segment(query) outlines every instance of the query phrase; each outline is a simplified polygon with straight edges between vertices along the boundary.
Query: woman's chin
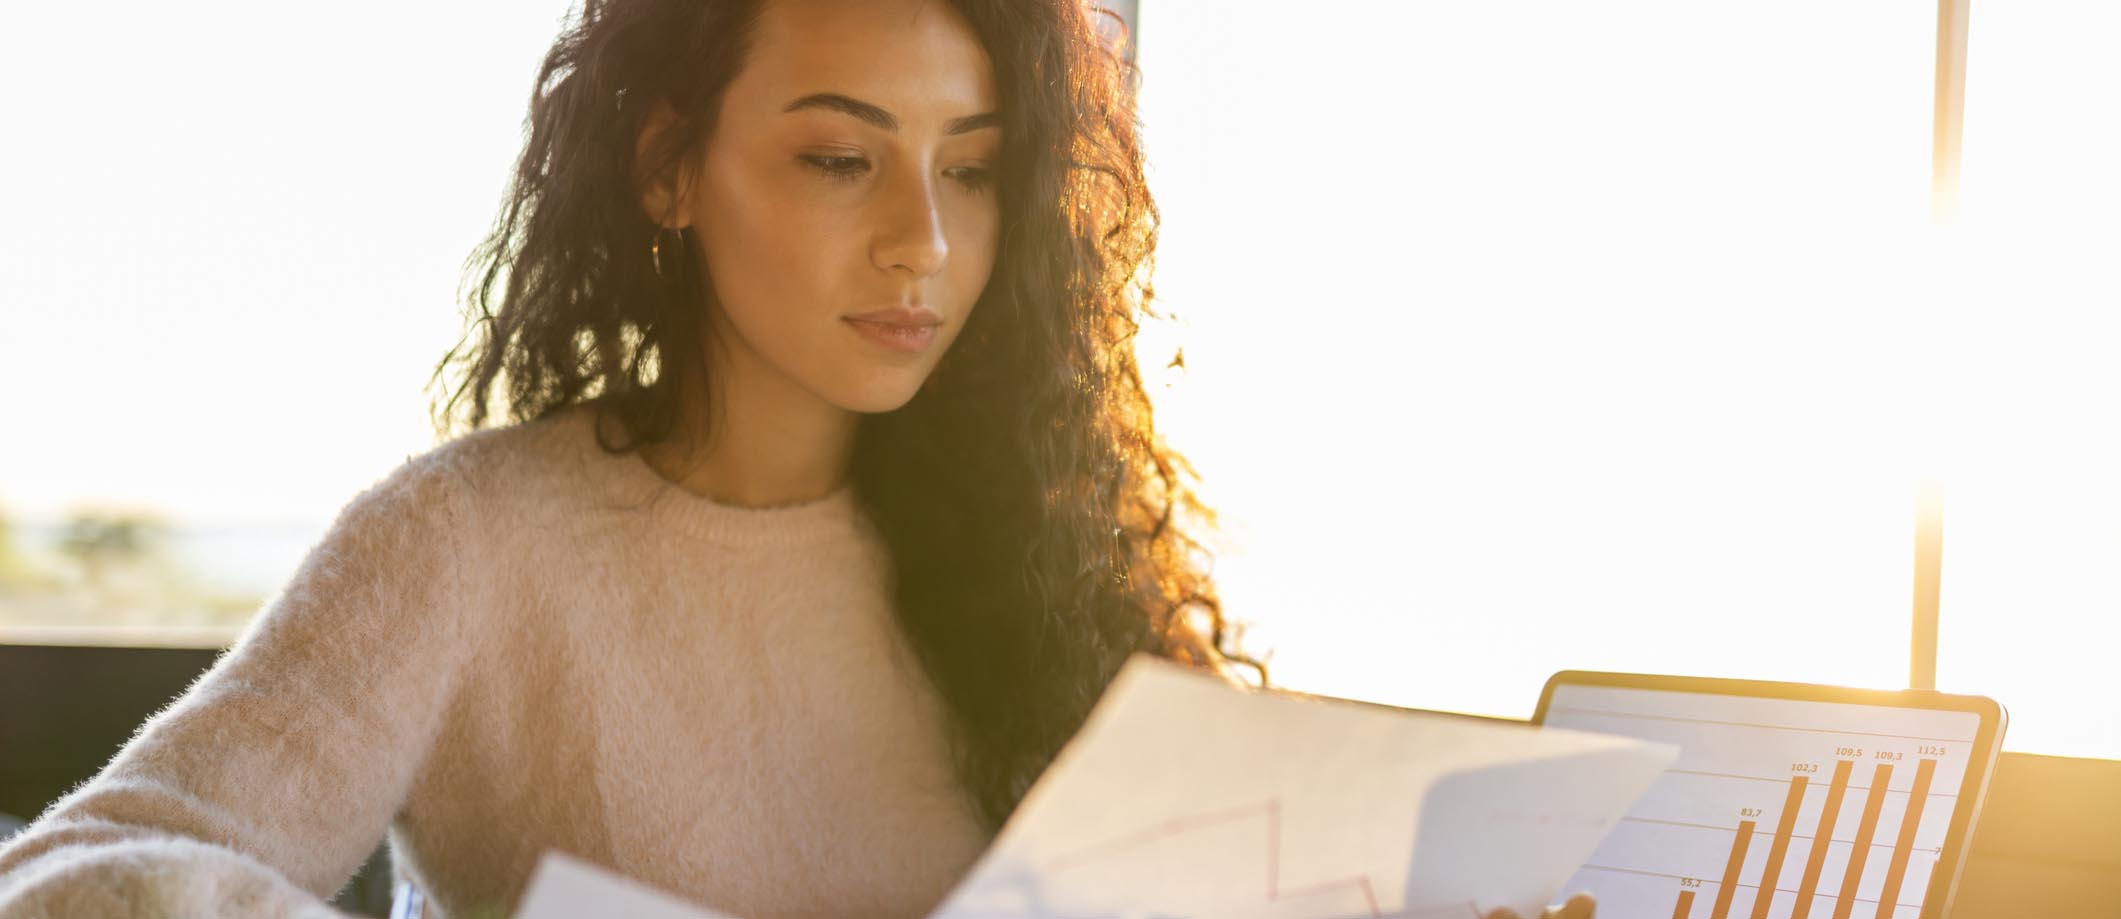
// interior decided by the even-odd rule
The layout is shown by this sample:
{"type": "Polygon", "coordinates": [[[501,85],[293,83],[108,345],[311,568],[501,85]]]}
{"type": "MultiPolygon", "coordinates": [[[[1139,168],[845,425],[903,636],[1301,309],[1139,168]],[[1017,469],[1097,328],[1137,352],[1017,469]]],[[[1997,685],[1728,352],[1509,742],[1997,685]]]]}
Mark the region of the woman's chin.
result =
{"type": "Polygon", "coordinates": [[[915,379],[910,381],[877,381],[865,386],[856,387],[843,398],[833,400],[843,409],[860,414],[881,414],[895,411],[910,403],[920,390],[922,379],[915,379]]]}

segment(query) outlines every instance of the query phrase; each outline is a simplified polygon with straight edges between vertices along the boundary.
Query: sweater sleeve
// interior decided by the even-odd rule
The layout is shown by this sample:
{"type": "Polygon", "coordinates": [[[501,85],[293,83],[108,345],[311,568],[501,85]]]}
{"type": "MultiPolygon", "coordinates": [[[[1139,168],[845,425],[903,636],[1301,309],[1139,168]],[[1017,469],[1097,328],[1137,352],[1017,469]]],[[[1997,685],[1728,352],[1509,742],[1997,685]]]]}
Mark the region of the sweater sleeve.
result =
{"type": "Polygon", "coordinates": [[[149,916],[335,916],[324,902],[346,883],[383,836],[437,735],[465,650],[462,546],[467,545],[462,479],[440,450],[409,461],[347,504],[322,539],[229,650],[178,699],[151,717],[98,775],[63,797],[0,848],[0,919],[149,916]]]}

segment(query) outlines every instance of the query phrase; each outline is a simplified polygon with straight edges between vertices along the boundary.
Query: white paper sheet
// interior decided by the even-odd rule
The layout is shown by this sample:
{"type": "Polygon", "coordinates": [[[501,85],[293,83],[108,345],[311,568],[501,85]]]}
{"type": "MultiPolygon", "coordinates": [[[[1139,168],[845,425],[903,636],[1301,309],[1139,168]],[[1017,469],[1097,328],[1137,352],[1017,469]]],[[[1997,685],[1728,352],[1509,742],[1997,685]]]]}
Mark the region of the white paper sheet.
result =
{"type": "Polygon", "coordinates": [[[685,901],[556,850],[548,850],[539,858],[514,919],[726,919],[730,917],[685,901]]]}
{"type": "Polygon", "coordinates": [[[992,848],[936,914],[939,919],[1032,919],[1036,917],[1339,919],[1470,915],[1503,906],[1534,918],[1609,829],[1677,753],[1670,747],[1619,738],[1412,712],[1334,700],[1241,691],[1164,661],[1141,656],[1126,666],[1084,728],[1028,796],[992,848]]]}
{"type": "MultiPolygon", "coordinates": [[[[1357,919],[1469,917],[1501,906],[1535,918],[1609,829],[1673,759],[1676,748],[1623,738],[1419,713],[1343,701],[1241,690],[1165,661],[1139,655],[1122,670],[1084,727],[1032,790],[992,847],[930,919],[1357,919]]],[[[728,919],[573,860],[547,853],[515,918],[728,919]]]]}

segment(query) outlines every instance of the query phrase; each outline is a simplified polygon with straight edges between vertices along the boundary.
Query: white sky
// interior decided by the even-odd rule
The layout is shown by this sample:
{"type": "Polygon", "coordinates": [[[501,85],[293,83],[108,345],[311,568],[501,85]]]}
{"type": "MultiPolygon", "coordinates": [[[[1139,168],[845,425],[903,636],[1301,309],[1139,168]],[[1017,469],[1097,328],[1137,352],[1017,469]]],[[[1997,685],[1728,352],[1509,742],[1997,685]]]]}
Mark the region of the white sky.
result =
{"type": "MultiPolygon", "coordinates": [[[[2011,705],[2015,748],[2121,757],[2121,723],[2088,701],[2121,617],[2117,417],[2112,259],[2121,137],[2083,112],[2112,101],[2121,13],[2057,0],[1980,8],[1969,97],[1965,220],[1945,234],[1926,223],[1933,3],[1793,0],[1775,9],[1698,2],[1321,4],[1144,0],[1144,105],[1154,184],[1166,217],[1158,289],[1186,323],[1148,331],[1145,367],[1184,345],[1189,374],[1155,374],[1166,429],[1195,458],[1232,527],[1224,590],[1292,686],[1411,705],[1526,714],[1546,673],[1565,667],[1655,670],[1886,685],[1904,682],[1915,482],[1939,475],[1948,495],[1943,681],[2011,705]]],[[[421,384],[455,335],[458,268],[499,202],[535,64],[565,3],[398,3],[29,6],[12,32],[37,38],[0,57],[10,141],[0,153],[0,286],[8,350],[0,506],[36,516],[89,501],[158,507],[187,522],[322,521],[359,489],[429,443],[421,384]]]]}

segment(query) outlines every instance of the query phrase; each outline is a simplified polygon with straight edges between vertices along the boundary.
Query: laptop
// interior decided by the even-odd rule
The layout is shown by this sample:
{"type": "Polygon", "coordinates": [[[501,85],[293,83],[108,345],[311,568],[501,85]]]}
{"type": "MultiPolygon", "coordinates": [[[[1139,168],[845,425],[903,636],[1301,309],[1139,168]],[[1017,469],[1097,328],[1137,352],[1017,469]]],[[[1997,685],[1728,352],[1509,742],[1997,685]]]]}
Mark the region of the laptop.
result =
{"type": "Polygon", "coordinates": [[[1696,919],[1946,919],[2005,728],[2008,714],[1990,698],[1932,692],[1861,690],[1806,684],[1566,670],[1547,681],[1533,723],[1645,739],[1679,746],[1682,754],[1613,830],[1565,888],[1595,893],[1600,917],[1696,919]]]}

